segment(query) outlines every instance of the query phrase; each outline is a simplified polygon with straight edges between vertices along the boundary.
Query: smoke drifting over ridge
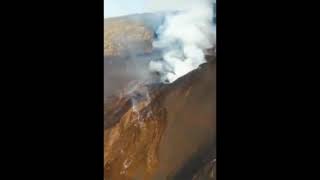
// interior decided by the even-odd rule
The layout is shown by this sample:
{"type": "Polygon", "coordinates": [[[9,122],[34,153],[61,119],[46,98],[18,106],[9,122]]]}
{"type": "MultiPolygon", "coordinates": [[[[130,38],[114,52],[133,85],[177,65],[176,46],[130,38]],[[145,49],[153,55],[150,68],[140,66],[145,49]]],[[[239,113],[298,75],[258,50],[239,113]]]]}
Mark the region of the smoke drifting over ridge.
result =
{"type": "MultiPolygon", "coordinates": [[[[131,15],[126,17],[128,20],[144,24],[148,28],[154,33],[154,39],[151,47],[152,37],[147,46],[157,51],[161,50],[160,59],[159,56],[150,59],[149,67],[142,67],[146,70],[151,70],[159,73],[162,82],[173,82],[178,78],[195,69],[201,64],[205,62],[205,56],[206,50],[215,46],[215,0],[131,0],[122,10],[131,15]],[[133,10],[135,8],[128,8],[132,3],[135,7],[140,6],[137,9],[133,10]],[[153,13],[146,13],[148,12],[155,12],[153,13]],[[142,14],[135,14],[137,13],[144,13],[142,14]]],[[[144,52],[142,46],[135,42],[130,43],[125,40],[130,35],[124,35],[114,41],[125,43],[124,51],[131,56],[144,52]]],[[[117,3],[112,0],[105,0],[105,2],[114,2],[114,4],[122,4],[120,0],[117,3]]],[[[112,8],[110,5],[108,9],[112,8]]]]}
{"type": "Polygon", "coordinates": [[[216,1],[208,0],[201,0],[197,1],[186,1],[185,9],[176,13],[171,13],[166,15],[164,23],[157,30],[158,38],[153,43],[153,48],[158,48],[163,50],[163,61],[151,61],[149,65],[151,71],[160,72],[162,81],[171,83],[180,77],[195,69],[200,65],[205,62],[205,51],[215,46],[215,28],[213,22],[214,14],[213,3],[216,1]]]}

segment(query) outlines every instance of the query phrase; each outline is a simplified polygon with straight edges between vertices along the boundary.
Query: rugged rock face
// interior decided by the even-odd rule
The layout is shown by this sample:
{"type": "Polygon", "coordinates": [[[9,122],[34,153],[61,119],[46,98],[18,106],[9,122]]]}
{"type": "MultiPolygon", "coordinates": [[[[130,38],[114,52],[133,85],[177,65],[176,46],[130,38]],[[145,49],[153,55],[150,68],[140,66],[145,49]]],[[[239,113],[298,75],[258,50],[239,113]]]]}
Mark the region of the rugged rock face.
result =
{"type": "Polygon", "coordinates": [[[151,102],[147,102],[143,101],[133,106],[125,112],[120,118],[118,123],[111,128],[105,130],[105,179],[117,179],[121,180],[132,179],[139,177],[139,179],[150,179],[150,177],[154,172],[158,164],[158,151],[161,138],[166,126],[166,109],[162,107],[157,101],[151,102]],[[139,172],[139,168],[141,168],[142,172],[139,172]]]}
{"type": "Polygon", "coordinates": [[[215,140],[215,62],[211,61],[200,68],[184,76],[176,81],[172,84],[146,84],[143,82],[136,82],[134,86],[124,90],[117,96],[106,100],[105,109],[105,179],[119,180],[134,179],[167,179],[172,173],[176,172],[185,165],[198,149],[215,140]]]}

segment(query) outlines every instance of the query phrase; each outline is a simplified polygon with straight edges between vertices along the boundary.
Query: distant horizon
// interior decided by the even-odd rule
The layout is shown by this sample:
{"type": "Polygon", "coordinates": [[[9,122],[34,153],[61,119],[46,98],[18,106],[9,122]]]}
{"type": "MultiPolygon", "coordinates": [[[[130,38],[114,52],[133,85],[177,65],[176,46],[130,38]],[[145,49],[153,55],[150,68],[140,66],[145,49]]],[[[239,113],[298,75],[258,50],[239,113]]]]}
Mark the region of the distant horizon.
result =
{"type": "Polygon", "coordinates": [[[216,0],[162,0],[129,0],[131,1],[125,0],[104,0],[104,18],[108,18],[119,17],[133,14],[154,13],[154,12],[169,11],[182,10],[193,6],[191,5],[200,1],[209,1],[216,2],[216,0]]]}
{"type": "Polygon", "coordinates": [[[160,13],[164,11],[158,11],[156,12],[143,12],[133,13],[121,15],[116,16],[112,16],[104,17],[104,19],[108,19],[111,18],[109,19],[113,18],[117,18],[127,16],[137,15],[144,14],[149,14],[160,13]]]}

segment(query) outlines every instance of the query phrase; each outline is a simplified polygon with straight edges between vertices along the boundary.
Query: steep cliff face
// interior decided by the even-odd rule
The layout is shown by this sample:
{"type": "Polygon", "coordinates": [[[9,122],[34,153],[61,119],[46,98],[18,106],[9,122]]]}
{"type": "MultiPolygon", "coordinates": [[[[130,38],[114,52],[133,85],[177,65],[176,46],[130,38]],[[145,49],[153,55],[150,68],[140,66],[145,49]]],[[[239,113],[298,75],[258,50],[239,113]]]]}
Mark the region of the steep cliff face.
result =
{"type": "Polygon", "coordinates": [[[185,165],[198,149],[215,140],[215,64],[212,60],[212,62],[205,64],[200,68],[180,78],[172,84],[146,84],[143,82],[135,82],[136,86],[125,89],[117,96],[108,99],[105,103],[105,179],[119,180],[134,179],[167,179],[169,175],[176,172],[185,165]]]}

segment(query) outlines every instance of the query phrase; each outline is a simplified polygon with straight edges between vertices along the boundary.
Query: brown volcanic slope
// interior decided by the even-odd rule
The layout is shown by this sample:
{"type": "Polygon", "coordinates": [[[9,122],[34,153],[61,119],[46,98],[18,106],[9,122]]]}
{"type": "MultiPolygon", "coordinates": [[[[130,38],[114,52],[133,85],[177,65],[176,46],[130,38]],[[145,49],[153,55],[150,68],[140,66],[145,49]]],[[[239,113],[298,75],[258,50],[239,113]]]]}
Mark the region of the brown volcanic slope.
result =
{"type": "MultiPolygon", "coordinates": [[[[164,180],[169,177],[174,177],[183,171],[184,166],[188,166],[189,161],[199,150],[215,141],[215,63],[211,62],[204,65],[200,68],[184,76],[172,84],[164,85],[152,85],[138,84],[135,88],[125,90],[122,94],[105,103],[105,124],[107,124],[105,131],[105,179],[119,180],[144,179],[164,180]]],[[[185,177],[182,179],[190,179],[194,176],[190,175],[189,177],[185,177]]],[[[197,170],[197,166],[192,168],[197,170]]]]}
{"type": "MultiPolygon", "coordinates": [[[[126,87],[130,81],[135,80],[139,80],[139,81],[147,79],[150,75],[148,64],[151,58],[153,58],[156,51],[152,50],[152,44],[154,33],[154,31],[161,22],[163,18],[163,14],[154,14],[149,13],[145,14],[141,14],[104,19],[104,93],[106,97],[117,93],[117,91],[126,87]]],[[[160,56],[159,54],[155,56],[160,56]]]]}
{"type": "Polygon", "coordinates": [[[115,18],[105,19],[104,24],[104,56],[113,56],[128,55],[132,51],[138,51],[142,52],[147,51],[151,51],[152,44],[153,33],[151,29],[144,26],[142,22],[133,21],[125,17],[115,18]]]}
{"type": "MultiPolygon", "coordinates": [[[[147,74],[145,62],[137,65],[138,69],[133,67],[132,54],[147,53],[153,49],[151,45],[153,30],[139,21],[133,21],[126,17],[105,19],[105,35],[104,39],[105,47],[105,108],[104,112],[105,130],[104,146],[105,180],[163,180],[168,179],[183,180],[215,179],[215,160],[215,97],[216,86],[215,79],[215,61],[213,56],[208,56],[209,63],[204,64],[198,69],[187,74],[171,84],[151,84],[145,83],[144,78],[147,74]]],[[[140,58],[149,59],[143,56],[135,58],[140,62],[140,58]]]]}

